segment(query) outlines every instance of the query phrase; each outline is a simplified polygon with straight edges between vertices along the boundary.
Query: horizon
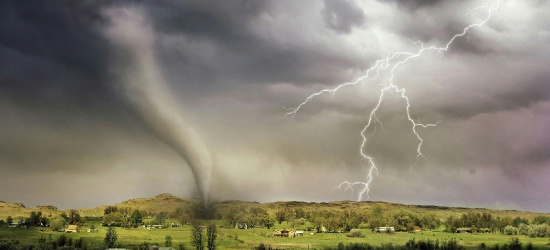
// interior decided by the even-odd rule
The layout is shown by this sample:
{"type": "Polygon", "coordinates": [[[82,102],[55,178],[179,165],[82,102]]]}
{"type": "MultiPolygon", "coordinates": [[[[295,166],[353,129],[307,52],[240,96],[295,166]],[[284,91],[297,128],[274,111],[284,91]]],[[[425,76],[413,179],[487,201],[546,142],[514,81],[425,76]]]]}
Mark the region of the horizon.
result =
{"type": "MultiPolygon", "coordinates": [[[[370,203],[387,203],[391,204],[408,206],[431,207],[453,208],[466,209],[482,209],[504,211],[514,211],[534,213],[550,214],[550,212],[546,211],[537,211],[523,210],[500,208],[479,207],[471,206],[450,205],[448,206],[443,205],[423,204],[412,204],[384,201],[365,200],[361,201],[351,200],[343,200],[321,201],[312,201],[290,200],[286,200],[270,201],[262,202],[251,200],[237,200],[230,199],[226,200],[214,200],[209,202],[209,204],[214,204],[222,202],[230,202],[234,201],[239,202],[253,203],[266,204],[284,202],[298,202],[319,204],[324,203],[335,203],[342,202],[363,203],[361,202],[370,203]]],[[[88,209],[95,208],[103,206],[112,206],[129,201],[137,199],[153,199],[162,196],[167,195],[171,196],[185,200],[191,200],[196,199],[199,203],[201,199],[200,197],[187,197],[179,196],[168,193],[162,193],[155,196],[147,197],[136,197],[120,201],[110,204],[102,204],[89,207],[69,207],[67,208],[59,207],[54,204],[42,204],[31,206],[27,206],[26,204],[19,202],[12,202],[0,200],[2,202],[12,204],[22,204],[25,208],[34,209],[41,206],[52,206],[56,208],[61,211],[71,210],[88,209]]]]}
{"type": "Polygon", "coordinates": [[[0,50],[0,171],[0,199],[33,205],[54,204],[59,207],[92,207],[160,193],[200,197],[205,202],[218,199],[266,202],[286,200],[305,201],[375,200],[403,204],[470,207],[527,211],[550,212],[550,103],[550,1],[492,0],[445,1],[441,0],[381,1],[240,1],[234,2],[165,0],[153,3],[130,0],[112,2],[95,0],[75,3],[30,3],[9,0],[2,4],[0,50]]]}

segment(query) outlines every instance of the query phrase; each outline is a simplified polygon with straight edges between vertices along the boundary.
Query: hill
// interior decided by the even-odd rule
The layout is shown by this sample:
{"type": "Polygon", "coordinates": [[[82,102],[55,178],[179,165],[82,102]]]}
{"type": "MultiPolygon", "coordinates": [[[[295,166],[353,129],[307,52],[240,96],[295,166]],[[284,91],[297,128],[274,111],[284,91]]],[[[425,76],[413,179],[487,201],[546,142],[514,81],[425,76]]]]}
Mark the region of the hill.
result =
{"type": "MultiPolygon", "coordinates": [[[[381,206],[386,209],[406,209],[418,214],[431,213],[439,217],[447,217],[451,215],[459,215],[471,212],[476,213],[488,213],[494,216],[515,218],[519,217],[531,220],[539,215],[550,217],[550,213],[542,213],[512,210],[500,210],[480,208],[449,207],[425,205],[408,205],[396,203],[371,201],[360,201],[362,202],[348,201],[320,202],[283,201],[267,203],[263,203],[242,201],[222,201],[212,204],[212,208],[216,213],[221,214],[233,210],[240,210],[252,208],[256,207],[264,209],[271,214],[275,214],[277,210],[289,208],[301,208],[306,210],[313,209],[323,209],[336,211],[357,210],[369,211],[372,206],[377,205],[381,206]]],[[[162,194],[152,198],[137,198],[111,205],[120,208],[126,208],[133,210],[147,211],[148,214],[156,214],[162,211],[170,213],[174,211],[178,208],[188,208],[194,204],[200,203],[199,199],[178,197],[170,194],[162,194]]],[[[38,206],[34,208],[28,208],[20,203],[8,203],[0,201],[0,219],[4,219],[8,216],[15,218],[22,218],[29,217],[30,213],[39,211],[43,214],[47,216],[59,214],[69,210],[59,210],[53,206],[38,206]]],[[[107,204],[93,208],[88,208],[76,209],[83,217],[102,217],[107,204]]]]}
{"type": "Polygon", "coordinates": [[[0,219],[4,219],[8,216],[12,216],[12,218],[17,219],[23,217],[28,217],[33,212],[40,212],[47,216],[56,214],[61,213],[55,206],[48,205],[42,206],[38,206],[34,208],[29,208],[25,207],[22,203],[8,203],[0,200],[0,219]]]}

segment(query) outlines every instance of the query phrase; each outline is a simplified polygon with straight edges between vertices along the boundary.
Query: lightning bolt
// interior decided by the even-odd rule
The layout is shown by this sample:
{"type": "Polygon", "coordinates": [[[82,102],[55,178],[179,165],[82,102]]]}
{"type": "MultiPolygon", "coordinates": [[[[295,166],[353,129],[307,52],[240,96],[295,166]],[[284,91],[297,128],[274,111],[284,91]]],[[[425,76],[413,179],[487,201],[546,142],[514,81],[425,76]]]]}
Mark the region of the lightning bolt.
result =
{"type": "Polygon", "coordinates": [[[434,45],[426,47],[422,41],[413,42],[421,47],[415,52],[392,52],[388,54],[386,58],[377,60],[371,68],[367,69],[364,75],[351,82],[343,83],[333,88],[324,89],[312,94],[296,107],[288,109],[284,117],[295,117],[302,107],[307,104],[313,99],[328,93],[334,94],[343,87],[356,85],[364,81],[375,81],[379,76],[381,71],[389,70],[390,76],[387,82],[377,86],[382,86],[377,104],[370,112],[368,122],[361,132],[362,141],[359,150],[360,155],[365,159],[369,167],[368,173],[365,181],[357,181],[355,182],[345,181],[334,187],[333,189],[355,190],[354,187],[359,186],[360,187],[357,201],[361,201],[364,194],[369,200],[370,185],[373,179],[374,172],[378,175],[378,169],[372,157],[364,152],[364,148],[368,140],[373,134],[368,136],[364,133],[374,125],[374,134],[376,131],[376,124],[382,124],[378,118],[377,113],[385,96],[386,92],[392,90],[400,95],[406,101],[406,112],[407,118],[411,124],[411,130],[418,140],[416,151],[416,160],[410,167],[414,166],[422,159],[427,160],[422,151],[422,146],[424,141],[418,132],[417,127],[426,128],[436,126],[439,122],[428,124],[417,123],[410,115],[410,109],[411,105],[405,89],[394,84],[394,79],[395,71],[402,65],[415,58],[419,57],[427,51],[436,51],[442,54],[447,51],[453,42],[458,38],[465,36],[468,38],[471,28],[480,27],[487,23],[500,7],[501,0],[499,0],[490,5],[481,5],[471,9],[467,10],[466,15],[476,15],[480,10],[487,9],[487,16],[479,22],[471,24],[465,27],[462,32],[454,35],[442,48],[434,45]]]}

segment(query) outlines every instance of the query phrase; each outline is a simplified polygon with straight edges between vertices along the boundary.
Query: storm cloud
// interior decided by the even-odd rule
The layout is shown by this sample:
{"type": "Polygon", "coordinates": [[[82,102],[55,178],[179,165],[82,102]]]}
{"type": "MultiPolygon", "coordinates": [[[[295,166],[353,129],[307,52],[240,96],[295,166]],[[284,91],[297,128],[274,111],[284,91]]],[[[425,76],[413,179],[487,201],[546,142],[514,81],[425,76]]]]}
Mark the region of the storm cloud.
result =
{"type": "MultiPolygon", "coordinates": [[[[195,180],[186,162],[141,124],[120,94],[120,77],[124,72],[113,66],[121,52],[128,48],[113,45],[103,33],[111,23],[102,13],[109,9],[138,10],[152,37],[151,56],[178,109],[210,148],[216,165],[212,170],[210,192],[212,199],[238,199],[262,201],[287,200],[318,201],[356,199],[356,193],[331,188],[344,180],[361,181],[366,177],[367,163],[359,156],[360,133],[378,99],[379,85],[388,75],[382,75],[379,81],[366,81],[314,99],[293,118],[285,118],[286,109],[297,105],[313,92],[357,79],[379,59],[394,51],[418,52],[418,39],[428,45],[445,45],[450,38],[469,24],[483,19],[486,14],[482,8],[476,14],[470,11],[481,1],[188,1],[161,0],[156,2],[130,1],[53,2],[49,4],[29,4],[19,1],[3,1],[0,18],[0,116],[0,169],[9,182],[0,184],[0,200],[31,205],[50,203],[65,208],[97,205],[167,192],[184,196],[197,196],[195,180]],[[96,192],[82,186],[56,193],[66,182],[75,180],[98,187],[96,192]]],[[[418,140],[411,132],[411,123],[406,119],[404,99],[389,91],[377,116],[382,122],[364,148],[380,169],[372,184],[370,199],[407,203],[523,209],[549,212],[550,139],[544,131],[550,124],[550,74],[546,66],[550,63],[550,2],[502,1],[498,15],[482,27],[472,29],[468,38],[458,38],[447,53],[429,52],[396,69],[394,83],[407,89],[413,119],[427,123],[442,121],[435,127],[417,129],[424,140],[423,151],[427,159],[410,168],[415,159],[418,140]]],[[[121,67],[133,68],[131,60],[121,67]]]]}

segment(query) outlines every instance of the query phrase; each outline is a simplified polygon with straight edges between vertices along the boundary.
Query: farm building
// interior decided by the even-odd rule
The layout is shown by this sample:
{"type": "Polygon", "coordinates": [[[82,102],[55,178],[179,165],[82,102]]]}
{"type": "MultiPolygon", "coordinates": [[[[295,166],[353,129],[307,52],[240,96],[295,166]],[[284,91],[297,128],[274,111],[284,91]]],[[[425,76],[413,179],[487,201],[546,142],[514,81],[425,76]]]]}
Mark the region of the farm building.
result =
{"type": "Polygon", "coordinates": [[[391,233],[395,232],[395,231],[394,227],[377,227],[376,229],[375,227],[375,232],[378,233],[391,233]]]}
{"type": "Polygon", "coordinates": [[[421,228],[418,226],[413,226],[413,228],[409,231],[413,233],[421,232],[421,228]]]}
{"type": "Polygon", "coordinates": [[[283,229],[281,230],[275,230],[273,235],[276,237],[295,237],[295,231],[292,229],[283,229]]]}
{"type": "Polygon", "coordinates": [[[76,225],[68,225],[68,226],[65,231],[65,232],[69,233],[74,232],[78,232],[78,226],[76,225]]]}
{"type": "Polygon", "coordinates": [[[295,236],[304,236],[304,231],[296,231],[295,234],[295,236]]]}

